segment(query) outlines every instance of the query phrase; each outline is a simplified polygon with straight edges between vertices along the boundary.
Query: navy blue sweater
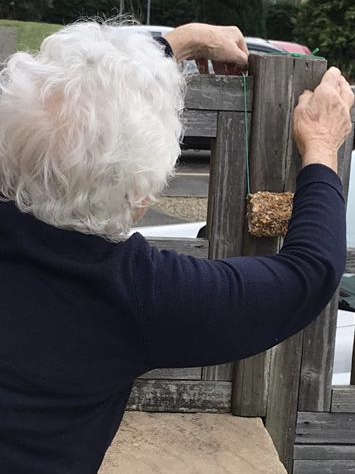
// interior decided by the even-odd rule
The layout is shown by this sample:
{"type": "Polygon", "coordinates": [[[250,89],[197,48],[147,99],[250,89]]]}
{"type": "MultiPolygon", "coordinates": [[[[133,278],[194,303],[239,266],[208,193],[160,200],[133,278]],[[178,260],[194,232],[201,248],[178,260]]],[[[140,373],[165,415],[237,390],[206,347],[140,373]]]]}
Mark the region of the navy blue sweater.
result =
{"type": "Polygon", "coordinates": [[[310,165],[299,174],[292,221],[282,249],[277,256],[251,258],[243,257],[217,261],[204,260],[155,249],[138,233],[124,242],[115,244],[101,238],[55,228],[19,211],[12,202],[0,205],[0,474],[95,474],[119,426],[132,385],[136,377],[153,368],[208,365],[244,358],[265,350],[295,333],[312,321],[327,304],[336,288],[343,271],[346,253],[345,234],[345,209],[341,183],[337,175],[323,165],[310,165]]]}

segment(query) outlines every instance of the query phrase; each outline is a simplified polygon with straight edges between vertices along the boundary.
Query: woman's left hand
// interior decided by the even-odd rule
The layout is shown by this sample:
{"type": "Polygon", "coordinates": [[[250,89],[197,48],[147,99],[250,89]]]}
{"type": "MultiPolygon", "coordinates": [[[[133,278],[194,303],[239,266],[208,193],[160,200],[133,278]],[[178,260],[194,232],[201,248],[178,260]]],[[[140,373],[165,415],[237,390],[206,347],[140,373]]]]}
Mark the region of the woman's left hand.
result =
{"type": "Polygon", "coordinates": [[[248,61],[248,50],[244,36],[236,26],[215,26],[206,24],[192,23],[178,27],[164,36],[171,46],[177,61],[189,60],[195,59],[201,73],[208,73],[208,60],[212,61],[213,67],[216,74],[236,74],[241,70],[247,69],[248,61]]]}

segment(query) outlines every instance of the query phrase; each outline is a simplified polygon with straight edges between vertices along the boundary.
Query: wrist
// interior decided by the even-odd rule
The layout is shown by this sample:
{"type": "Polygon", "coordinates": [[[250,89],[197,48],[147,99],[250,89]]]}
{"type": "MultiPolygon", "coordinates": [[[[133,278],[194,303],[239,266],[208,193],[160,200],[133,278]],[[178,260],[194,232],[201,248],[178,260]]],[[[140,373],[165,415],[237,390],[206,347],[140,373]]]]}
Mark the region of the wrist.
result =
{"type": "Polygon", "coordinates": [[[302,167],[312,164],[321,164],[327,166],[337,173],[338,163],[337,151],[321,144],[319,145],[306,147],[302,155],[302,167]]]}
{"type": "Polygon", "coordinates": [[[183,25],[164,35],[164,37],[169,43],[173,51],[175,59],[179,62],[185,60],[193,58],[197,49],[203,48],[205,42],[204,37],[204,24],[191,23],[189,24],[183,25]]]}

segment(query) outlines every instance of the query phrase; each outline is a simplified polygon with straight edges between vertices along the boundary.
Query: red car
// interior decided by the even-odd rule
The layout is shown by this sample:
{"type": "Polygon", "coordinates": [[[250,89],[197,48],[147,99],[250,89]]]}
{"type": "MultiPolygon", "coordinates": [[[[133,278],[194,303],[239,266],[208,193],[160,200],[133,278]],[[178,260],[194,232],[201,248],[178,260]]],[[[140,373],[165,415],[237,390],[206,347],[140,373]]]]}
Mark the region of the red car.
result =
{"type": "Polygon", "coordinates": [[[306,55],[312,54],[311,50],[306,46],[297,43],[281,41],[273,40],[269,40],[269,43],[287,52],[292,53],[296,53],[306,55]]]}

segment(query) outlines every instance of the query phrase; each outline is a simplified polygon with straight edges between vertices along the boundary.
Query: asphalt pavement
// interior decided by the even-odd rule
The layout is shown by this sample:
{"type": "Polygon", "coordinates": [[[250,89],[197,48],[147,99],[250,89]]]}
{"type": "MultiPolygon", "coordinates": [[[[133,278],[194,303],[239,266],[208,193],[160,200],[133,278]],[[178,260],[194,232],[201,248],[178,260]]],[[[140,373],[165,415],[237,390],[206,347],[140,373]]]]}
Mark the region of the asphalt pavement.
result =
{"type": "MultiPolygon", "coordinates": [[[[197,198],[208,198],[209,168],[209,152],[193,152],[189,154],[185,152],[178,163],[175,177],[169,183],[168,187],[163,191],[161,199],[168,198],[190,197],[197,198]]],[[[147,212],[143,219],[140,221],[139,226],[165,225],[182,223],[187,221],[173,215],[168,215],[155,207],[151,207],[147,212]]]]}

